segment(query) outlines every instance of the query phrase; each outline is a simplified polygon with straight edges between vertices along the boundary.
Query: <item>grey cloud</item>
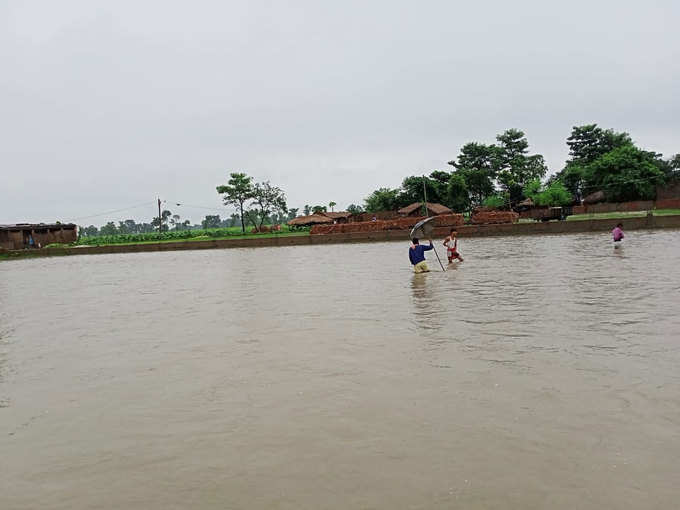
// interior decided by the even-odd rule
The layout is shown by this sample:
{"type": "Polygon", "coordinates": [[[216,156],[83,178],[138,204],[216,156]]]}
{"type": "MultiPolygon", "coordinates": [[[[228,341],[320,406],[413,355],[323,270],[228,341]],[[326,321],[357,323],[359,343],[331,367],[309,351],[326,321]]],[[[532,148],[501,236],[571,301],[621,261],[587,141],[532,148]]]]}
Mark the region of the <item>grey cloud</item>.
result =
{"type": "MultiPolygon", "coordinates": [[[[444,167],[465,141],[490,140],[505,128],[518,127],[526,131],[533,150],[544,154],[552,171],[560,170],[566,155],[565,139],[572,125],[591,122],[627,131],[645,147],[668,154],[678,152],[679,102],[676,91],[680,76],[680,36],[676,30],[680,9],[674,2],[451,2],[164,2],[109,2],[73,1],[29,3],[16,0],[4,3],[0,28],[0,138],[0,164],[3,187],[0,222],[68,220],[149,200],[150,212],[135,210],[110,219],[151,218],[155,197],[220,208],[214,185],[223,183],[229,170],[245,170],[260,180],[269,179],[286,189],[291,207],[334,200],[342,206],[360,202],[372,189],[384,185],[395,186],[407,175],[444,167]]],[[[187,216],[197,222],[205,212],[197,209],[187,216]]]]}

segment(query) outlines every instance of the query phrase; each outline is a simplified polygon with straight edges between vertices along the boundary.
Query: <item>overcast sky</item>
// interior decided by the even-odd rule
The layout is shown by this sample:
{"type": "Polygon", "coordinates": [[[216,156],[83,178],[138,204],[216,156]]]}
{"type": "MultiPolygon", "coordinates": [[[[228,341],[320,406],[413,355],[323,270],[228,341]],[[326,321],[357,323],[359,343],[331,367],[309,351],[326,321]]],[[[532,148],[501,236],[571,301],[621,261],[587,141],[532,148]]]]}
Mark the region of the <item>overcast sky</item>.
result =
{"type": "Polygon", "coordinates": [[[215,186],[226,182],[229,171],[245,171],[258,180],[269,180],[286,191],[290,207],[338,202],[336,209],[359,202],[378,186],[396,187],[405,176],[445,168],[466,141],[492,142],[496,134],[512,126],[526,131],[532,151],[544,154],[552,173],[562,167],[567,154],[565,140],[573,125],[593,122],[630,133],[641,146],[669,155],[680,151],[680,1],[436,1],[188,1],[0,0],[0,222],[75,220],[82,225],[129,218],[151,221],[157,195],[168,200],[168,208],[195,222],[221,208],[215,186]],[[96,217],[90,215],[142,204],[138,209],[96,217]],[[173,206],[175,201],[205,209],[173,206]]]}

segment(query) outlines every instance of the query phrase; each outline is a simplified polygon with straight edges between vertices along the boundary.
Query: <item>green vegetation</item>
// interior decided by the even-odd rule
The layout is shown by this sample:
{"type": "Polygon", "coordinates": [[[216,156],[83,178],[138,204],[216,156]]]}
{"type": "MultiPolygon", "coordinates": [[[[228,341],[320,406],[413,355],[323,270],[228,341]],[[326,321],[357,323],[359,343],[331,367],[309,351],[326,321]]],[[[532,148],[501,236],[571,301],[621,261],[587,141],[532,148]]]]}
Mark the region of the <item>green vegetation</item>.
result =
{"type": "Polygon", "coordinates": [[[544,185],[537,179],[528,183],[524,190],[524,195],[532,200],[535,205],[540,206],[565,206],[569,205],[573,202],[573,198],[562,182],[558,180],[550,181],[544,185]]]}
{"type": "Polygon", "coordinates": [[[227,185],[217,186],[217,192],[222,195],[225,205],[233,205],[239,207],[242,234],[246,232],[245,225],[246,219],[250,221],[257,230],[261,229],[272,213],[283,213],[287,212],[286,200],[285,195],[281,189],[271,185],[269,181],[254,184],[252,178],[243,173],[231,173],[230,178],[227,185]],[[251,209],[246,211],[244,208],[249,200],[251,209]]]}
{"type": "MultiPolygon", "coordinates": [[[[621,212],[595,213],[569,216],[566,221],[575,221],[595,219],[622,219],[648,216],[648,211],[641,211],[625,212],[621,212]]],[[[680,209],[664,209],[662,210],[653,210],[652,212],[653,216],[661,216],[680,215],[680,209]]]]}
{"type": "Polygon", "coordinates": [[[405,178],[399,188],[378,188],[365,199],[366,210],[372,212],[398,209],[411,203],[423,200],[423,185],[426,189],[428,200],[444,204],[456,212],[467,212],[481,205],[497,208],[514,208],[526,198],[531,198],[536,205],[555,206],[579,203],[587,195],[597,191],[603,192],[606,200],[611,202],[650,199],[655,198],[657,186],[680,179],[680,153],[666,160],[660,154],[638,148],[627,133],[600,128],[595,124],[574,127],[566,141],[570,155],[563,169],[543,182],[548,170],[542,155],[530,153],[528,141],[524,133],[516,129],[510,129],[496,136],[496,142],[492,144],[472,142],[463,145],[457,158],[448,163],[456,169],[451,172],[436,170],[425,176],[410,176],[405,178]]]}
{"type": "Polygon", "coordinates": [[[665,161],[660,154],[638,148],[627,133],[599,128],[596,124],[582,126],[574,127],[567,141],[570,157],[567,161],[564,169],[556,175],[555,179],[563,182],[568,191],[578,200],[596,191],[602,191],[610,202],[654,199],[656,187],[679,177],[680,173],[680,155],[676,155],[665,161]]]}
{"type": "Polygon", "coordinates": [[[280,232],[267,233],[261,234],[243,234],[241,228],[237,227],[231,227],[225,228],[170,231],[132,234],[116,234],[112,235],[86,236],[80,238],[76,245],[101,245],[146,243],[161,242],[192,241],[214,239],[232,239],[248,237],[272,237],[290,235],[308,235],[308,229],[300,228],[293,230],[286,225],[282,225],[280,232]]]}

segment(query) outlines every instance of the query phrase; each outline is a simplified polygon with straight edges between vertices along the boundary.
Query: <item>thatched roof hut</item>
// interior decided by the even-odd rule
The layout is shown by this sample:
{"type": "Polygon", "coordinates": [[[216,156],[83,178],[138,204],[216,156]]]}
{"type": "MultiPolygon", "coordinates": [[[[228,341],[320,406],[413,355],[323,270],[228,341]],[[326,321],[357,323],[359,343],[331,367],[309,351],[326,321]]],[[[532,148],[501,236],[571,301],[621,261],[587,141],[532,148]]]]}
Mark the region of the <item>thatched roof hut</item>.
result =
{"type": "MultiPolygon", "coordinates": [[[[403,208],[398,210],[398,214],[405,216],[417,216],[421,215],[423,203],[421,202],[415,202],[403,208]]],[[[428,201],[427,206],[428,213],[432,215],[451,214],[453,211],[447,207],[441,204],[437,203],[429,203],[428,201]]]]}
{"type": "Polygon", "coordinates": [[[332,219],[336,223],[347,223],[352,215],[352,213],[345,211],[340,211],[338,212],[325,212],[319,213],[332,219]]]}
{"type": "Polygon", "coordinates": [[[291,220],[287,224],[290,226],[309,226],[319,224],[324,224],[333,223],[333,219],[327,216],[320,214],[311,214],[313,215],[303,216],[297,217],[291,220]]]}

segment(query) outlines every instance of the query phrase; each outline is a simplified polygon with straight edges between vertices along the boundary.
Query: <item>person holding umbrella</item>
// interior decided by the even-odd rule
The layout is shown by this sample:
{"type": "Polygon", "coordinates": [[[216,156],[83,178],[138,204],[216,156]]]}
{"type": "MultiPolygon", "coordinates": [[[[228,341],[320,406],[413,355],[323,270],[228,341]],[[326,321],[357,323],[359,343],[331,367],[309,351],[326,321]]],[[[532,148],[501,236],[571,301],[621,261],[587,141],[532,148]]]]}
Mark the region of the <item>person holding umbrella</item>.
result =
{"type": "Polygon", "coordinates": [[[414,273],[419,273],[430,272],[426,262],[425,252],[433,249],[434,247],[431,238],[429,241],[429,246],[421,245],[420,246],[418,238],[412,238],[412,244],[409,249],[409,259],[414,268],[414,273]]]}

